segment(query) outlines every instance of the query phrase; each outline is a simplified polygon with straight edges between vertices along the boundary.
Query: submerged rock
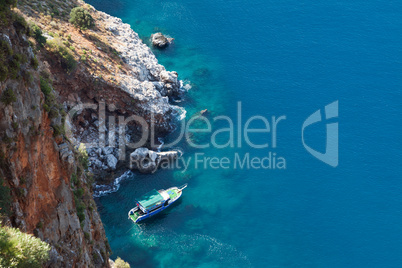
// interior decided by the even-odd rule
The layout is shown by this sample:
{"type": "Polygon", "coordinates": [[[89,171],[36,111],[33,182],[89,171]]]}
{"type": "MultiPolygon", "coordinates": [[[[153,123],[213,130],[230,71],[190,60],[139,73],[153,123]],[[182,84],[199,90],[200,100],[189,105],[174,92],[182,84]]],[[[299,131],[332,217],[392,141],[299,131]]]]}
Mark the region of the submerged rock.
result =
{"type": "Polygon", "coordinates": [[[202,110],[202,112],[201,110],[200,115],[204,116],[208,114],[208,110],[206,109],[202,110]]]}
{"type": "Polygon", "coordinates": [[[130,169],[136,169],[143,173],[152,173],[156,171],[160,163],[164,161],[172,161],[176,159],[179,155],[178,151],[157,152],[150,150],[146,148],[137,148],[130,156],[130,169]]]}
{"type": "Polygon", "coordinates": [[[168,46],[174,39],[175,38],[170,38],[165,36],[160,32],[157,33],[153,34],[152,33],[151,38],[152,44],[156,47],[160,48],[164,48],[168,46]]]}

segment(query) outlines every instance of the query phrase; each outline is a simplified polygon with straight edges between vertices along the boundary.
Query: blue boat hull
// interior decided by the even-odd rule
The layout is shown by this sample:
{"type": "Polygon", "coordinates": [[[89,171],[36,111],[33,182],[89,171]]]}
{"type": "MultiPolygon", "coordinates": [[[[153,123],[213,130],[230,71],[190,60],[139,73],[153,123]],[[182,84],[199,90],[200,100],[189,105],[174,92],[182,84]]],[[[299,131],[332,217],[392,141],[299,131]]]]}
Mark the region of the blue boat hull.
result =
{"type": "Polygon", "coordinates": [[[139,217],[136,221],[136,223],[144,220],[149,218],[162,211],[169,207],[170,207],[171,204],[167,205],[169,206],[162,206],[162,207],[151,212],[143,215],[139,217]]]}

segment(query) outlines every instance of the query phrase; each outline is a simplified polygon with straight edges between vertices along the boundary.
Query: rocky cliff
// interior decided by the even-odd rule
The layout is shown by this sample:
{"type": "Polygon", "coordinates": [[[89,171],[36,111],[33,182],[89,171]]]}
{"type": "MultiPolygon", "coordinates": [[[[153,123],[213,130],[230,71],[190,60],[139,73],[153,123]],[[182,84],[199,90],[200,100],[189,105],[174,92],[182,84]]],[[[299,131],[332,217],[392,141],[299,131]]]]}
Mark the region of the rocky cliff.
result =
{"type": "MultiPolygon", "coordinates": [[[[90,169],[96,176],[106,182],[114,175],[115,170],[127,165],[130,151],[126,151],[125,143],[134,143],[140,140],[143,126],[134,120],[129,120],[133,115],[143,118],[148,126],[153,126],[155,135],[147,137],[145,146],[150,146],[151,139],[157,143],[159,137],[166,135],[174,128],[173,123],[179,110],[169,103],[169,98],[180,96],[183,92],[177,73],[169,71],[159,64],[155,56],[128,24],[123,23],[120,19],[98,11],[81,1],[71,1],[67,2],[51,0],[38,3],[21,0],[18,7],[26,17],[28,21],[33,21],[41,28],[48,40],[65,47],[78,63],[75,72],[66,72],[58,59],[52,57],[51,53],[43,53],[42,57],[48,65],[55,90],[58,92],[58,100],[68,112],[79,104],[89,105],[94,104],[93,108],[80,111],[68,122],[71,132],[69,139],[77,146],[81,143],[92,143],[87,147],[90,158],[90,169]],[[74,6],[83,6],[94,19],[95,26],[88,30],[82,30],[75,27],[68,21],[69,13],[74,6]],[[128,120],[127,126],[118,128],[118,117],[128,120]],[[113,118],[116,122],[112,127],[109,118],[113,118]],[[104,151],[103,147],[112,147],[104,151]]],[[[126,148],[132,150],[136,148],[126,148]]]]}
{"type": "Polygon", "coordinates": [[[9,208],[4,205],[2,217],[3,223],[17,227],[23,231],[33,234],[52,245],[48,267],[107,267],[109,252],[105,233],[95,204],[92,199],[90,177],[78,159],[83,158],[60,133],[60,123],[63,117],[63,109],[58,106],[56,99],[49,101],[50,96],[57,95],[53,89],[45,94],[41,85],[41,74],[47,71],[42,62],[38,62],[28,35],[29,30],[23,19],[16,13],[6,12],[6,19],[3,23],[0,36],[2,65],[7,68],[0,84],[1,99],[0,106],[0,155],[1,167],[0,174],[4,187],[9,187],[11,195],[9,208]],[[68,158],[61,155],[67,151],[68,158]],[[45,111],[49,104],[51,110],[45,111]]]}
{"type": "Polygon", "coordinates": [[[50,267],[108,267],[110,250],[93,197],[94,180],[107,181],[124,162],[120,161],[122,151],[110,144],[112,140],[118,144],[122,142],[136,141],[141,130],[137,122],[129,122],[123,131],[103,118],[139,116],[156,129],[155,139],[171,131],[176,109],[168,101],[171,96],[176,97],[182,93],[177,73],[167,71],[159,64],[150,50],[129,27],[118,19],[98,11],[82,2],[68,1],[27,1],[21,0],[12,11],[8,9],[1,14],[0,43],[0,141],[0,184],[10,190],[9,207],[1,200],[0,214],[2,223],[20,228],[24,232],[32,233],[52,246],[50,260],[46,265],[50,267]],[[84,6],[95,20],[95,27],[90,30],[76,29],[68,20],[68,15],[74,6],[84,6]],[[96,105],[92,108],[80,111],[68,117],[68,112],[79,104],[96,105]],[[88,148],[78,146],[83,142],[92,142],[93,146],[88,148]]]}

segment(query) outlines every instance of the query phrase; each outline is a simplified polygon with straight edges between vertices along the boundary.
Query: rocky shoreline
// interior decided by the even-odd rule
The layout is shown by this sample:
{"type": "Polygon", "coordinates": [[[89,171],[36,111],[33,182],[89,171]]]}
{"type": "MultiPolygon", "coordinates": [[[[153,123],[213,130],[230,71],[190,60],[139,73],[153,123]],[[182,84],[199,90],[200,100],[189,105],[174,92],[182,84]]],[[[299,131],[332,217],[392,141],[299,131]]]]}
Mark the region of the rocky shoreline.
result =
{"type": "MultiPolygon", "coordinates": [[[[8,24],[0,29],[0,41],[8,54],[2,58],[2,66],[11,67],[14,75],[3,75],[0,85],[1,100],[0,105],[0,177],[4,179],[4,187],[10,195],[4,207],[10,210],[4,217],[0,214],[0,221],[36,236],[51,246],[50,259],[45,267],[110,267],[109,258],[111,250],[93,197],[119,190],[121,180],[132,178],[133,174],[128,169],[130,155],[137,147],[126,149],[122,144],[137,142],[142,131],[141,126],[134,121],[118,126],[119,118],[125,119],[135,116],[143,118],[148,125],[154,125],[155,131],[154,137],[149,136],[143,146],[157,151],[162,143],[160,138],[172,131],[178,114],[177,107],[169,103],[169,98],[176,99],[185,92],[176,72],[167,71],[157,60],[152,52],[129,26],[117,18],[98,11],[81,1],[44,0],[39,4],[33,1],[21,0],[16,7],[6,12],[14,12],[8,24]],[[69,22],[70,11],[77,6],[84,8],[93,16],[95,23],[93,29],[78,29],[69,22]],[[63,61],[67,55],[72,65],[68,67],[63,61]],[[157,148],[151,148],[151,139],[155,139],[157,148]],[[38,37],[49,39],[40,45],[38,37]],[[91,107],[74,111],[80,105],[91,107]],[[30,31],[35,28],[38,36],[30,31]]],[[[162,161],[162,155],[157,155],[156,162],[162,161]]]]}
{"type": "MultiPolygon", "coordinates": [[[[142,42],[137,33],[132,30],[129,24],[123,23],[121,19],[96,10],[91,7],[97,16],[97,23],[109,33],[106,38],[113,48],[118,52],[119,56],[125,64],[125,72],[114,72],[115,78],[119,82],[115,89],[127,93],[131,99],[131,105],[124,106],[124,111],[114,102],[109,103],[105,100],[106,117],[123,115],[128,117],[134,114],[143,118],[149,125],[153,124],[156,128],[155,139],[156,143],[175,128],[174,123],[178,116],[177,107],[168,102],[170,97],[179,98],[186,91],[176,72],[166,70],[164,66],[160,65],[150,48],[142,42]],[[113,105],[117,106],[115,111],[109,108],[113,105]]],[[[71,133],[70,140],[74,140],[77,148],[82,142],[93,145],[87,148],[89,159],[89,168],[95,175],[101,185],[94,187],[107,188],[109,192],[115,189],[114,182],[104,178],[123,174],[117,170],[127,168],[131,151],[121,152],[121,143],[127,143],[135,141],[140,131],[138,125],[129,125],[123,130],[116,126],[111,128],[107,119],[102,120],[98,114],[93,111],[89,114],[84,114],[70,121],[69,128],[71,133]],[[102,139],[107,142],[101,144],[102,139]]],[[[71,103],[65,102],[65,106],[69,108],[78,103],[83,103],[82,99],[78,98],[71,103]]]]}

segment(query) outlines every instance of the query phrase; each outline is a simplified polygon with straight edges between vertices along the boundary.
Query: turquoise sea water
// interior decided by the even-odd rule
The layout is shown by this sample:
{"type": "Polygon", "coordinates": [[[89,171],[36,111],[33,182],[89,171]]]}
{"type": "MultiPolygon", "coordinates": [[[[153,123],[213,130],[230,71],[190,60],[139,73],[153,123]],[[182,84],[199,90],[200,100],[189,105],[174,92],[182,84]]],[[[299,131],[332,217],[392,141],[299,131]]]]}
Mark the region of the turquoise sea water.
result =
{"type": "MultiPolygon", "coordinates": [[[[193,157],[196,153],[233,159],[235,153],[262,157],[271,152],[286,159],[286,170],[243,169],[200,169],[160,171],[152,175],[135,174],[130,180],[123,182],[119,192],[100,198],[99,208],[113,252],[112,258],[121,257],[135,267],[401,267],[402,217],[401,118],[402,82],[402,3],[398,1],[261,1],[197,1],[89,0],[96,8],[123,19],[146,41],[153,32],[161,31],[175,38],[175,45],[164,51],[155,51],[158,59],[169,70],[174,70],[193,87],[180,104],[188,110],[187,117],[204,109],[211,111],[208,116],[227,115],[236,120],[237,101],[241,101],[243,119],[258,114],[266,117],[286,115],[286,119],[278,125],[277,148],[255,149],[249,147],[220,149],[212,148],[194,150],[184,141],[176,146],[185,152],[184,157],[193,157]],[[335,100],[339,100],[339,167],[333,168],[314,158],[303,148],[300,129],[306,117],[335,100]],[[178,204],[149,221],[136,225],[127,219],[127,211],[133,207],[135,198],[154,188],[159,189],[186,183],[190,183],[178,204]]],[[[306,143],[319,150],[324,151],[325,124],[317,124],[306,132],[306,143]]],[[[270,133],[258,133],[251,136],[256,143],[271,142],[270,133]]],[[[209,140],[207,135],[196,137],[199,141],[209,140]]],[[[212,127],[217,128],[226,124],[217,122],[212,127]]],[[[173,133],[168,139],[173,140],[178,133],[173,133]]]]}

